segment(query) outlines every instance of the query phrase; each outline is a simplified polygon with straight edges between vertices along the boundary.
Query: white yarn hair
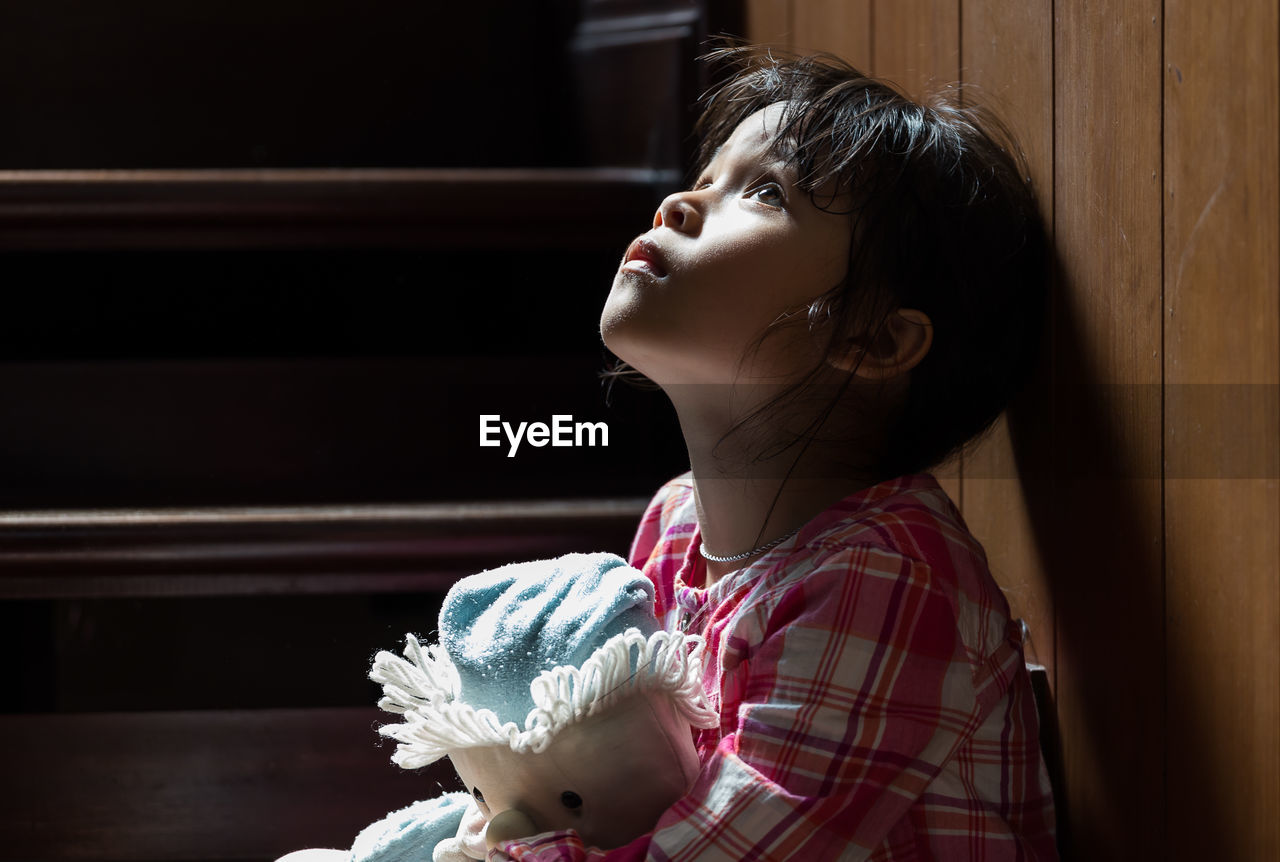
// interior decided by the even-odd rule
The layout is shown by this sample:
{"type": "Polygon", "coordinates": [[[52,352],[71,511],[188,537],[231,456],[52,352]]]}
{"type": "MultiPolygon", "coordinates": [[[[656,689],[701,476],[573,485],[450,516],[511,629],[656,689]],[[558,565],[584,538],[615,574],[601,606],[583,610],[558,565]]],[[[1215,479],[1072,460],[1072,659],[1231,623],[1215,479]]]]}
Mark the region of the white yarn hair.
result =
{"type": "Polygon", "coordinates": [[[428,765],[455,749],[507,744],[515,753],[538,753],[546,749],[558,731],[635,693],[659,693],[670,697],[678,712],[696,728],[713,727],[720,721],[702,691],[703,638],[696,635],[659,631],[647,637],[637,627],[610,638],[579,667],[561,666],[540,673],[529,685],[534,706],[521,729],[514,721],[503,722],[489,709],[476,709],[462,701],[459,672],[443,648],[435,644],[424,649],[414,635],[406,635],[405,660],[387,651],[378,652],[368,678],[383,685],[384,696],[377,705],[386,711],[402,715],[406,721],[381,727],[378,733],[399,741],[392,760],[403,768],[412,769],[428,765]]]}

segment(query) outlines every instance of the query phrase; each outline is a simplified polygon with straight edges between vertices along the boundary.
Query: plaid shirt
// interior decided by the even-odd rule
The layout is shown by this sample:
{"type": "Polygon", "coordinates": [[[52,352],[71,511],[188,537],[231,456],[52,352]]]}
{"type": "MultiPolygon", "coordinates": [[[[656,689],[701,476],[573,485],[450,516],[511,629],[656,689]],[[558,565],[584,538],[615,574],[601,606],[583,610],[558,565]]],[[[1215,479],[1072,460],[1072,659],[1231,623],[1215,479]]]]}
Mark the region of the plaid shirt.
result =
{"type": "Polygon", "coordinates": [[[721,715],[720,727],[700,732],[697,742],[703,768],[693,789],[662,816],[653,832],[608,853],[585,847],[573,832],[549,833],[491,851],[490,860],[716,860],[1055,860],[1053,802],[1038,745],[1038,722],[1021,646],[1021,629],[989,573],[983,551],[944,492],[929,475],[908,476],[871,487],[836,504],[808,523],[796,537],[706,589],[689,474],[664,485],[644,516],[632,549],[632,564],[643,568],[657,585],[658,613],[668,623],[705,633],[708,647],[707,692],[721,715]]]}

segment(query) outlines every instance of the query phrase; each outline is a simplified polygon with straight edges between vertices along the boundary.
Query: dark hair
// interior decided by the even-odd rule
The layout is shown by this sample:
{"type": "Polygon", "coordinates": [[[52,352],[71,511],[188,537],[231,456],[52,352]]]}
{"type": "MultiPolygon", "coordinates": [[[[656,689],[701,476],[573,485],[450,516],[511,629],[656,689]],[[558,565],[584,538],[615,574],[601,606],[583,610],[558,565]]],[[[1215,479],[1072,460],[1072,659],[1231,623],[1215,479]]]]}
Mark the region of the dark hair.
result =
{"type": "MultiPolygon", "coordinates": [[[[846,349],[852,338],[872,342],[897,308],[923,311],[933,323],[932,348],[911,374],[909,387],[883,434],[884,445],[866,471],[879,479],[930,468],[943,461],[988,429],[1023,384],[1038,354],[1048,276],[1044,231],[1021,156],[1004,126],[986,111],[936,98],[921,105],[832,56],[783,57],[759,47],[729,47],[712,52],[705,59],[728,66],[728,81],[703,97],[705,107],[696,127],[701,139],[697,169],[702,170],[743,119],[772,104],[785,103],[774,149],[797,169],[800,186],[819,208],[850,212],[853,232],[846,279],[812,303],[806,324],[828,337],[826,356],[846,349]]],[[[819,367],[762,409],[762,415],[784,410],[822,375],[819,367]]]]}

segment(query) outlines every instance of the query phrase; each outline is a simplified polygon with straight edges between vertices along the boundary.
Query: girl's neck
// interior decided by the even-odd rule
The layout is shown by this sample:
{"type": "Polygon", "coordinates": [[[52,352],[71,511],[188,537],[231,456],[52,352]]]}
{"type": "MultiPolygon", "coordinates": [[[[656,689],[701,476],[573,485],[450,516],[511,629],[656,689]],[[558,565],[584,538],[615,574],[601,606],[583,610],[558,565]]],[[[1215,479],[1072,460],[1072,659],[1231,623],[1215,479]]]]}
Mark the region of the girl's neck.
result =
{"type": "MultiPolygon", "coordinates": [[[[753,441],[758,449],[761,441],[748,431],[726,436],[735,424],[728,411],[702,401],[684,404],[673,398],[688,450],[702,541],[710,552],[723,557],[751,550],[796,530],[831,505],[873,483],[850,476],[816,446],[794,446],[768,459],[751,458],[750,448],[753,441]]],[[[767,552],[763,551],[744,559],[727,563],[706,559],[707,585],[753,561],[767,552]]]]}

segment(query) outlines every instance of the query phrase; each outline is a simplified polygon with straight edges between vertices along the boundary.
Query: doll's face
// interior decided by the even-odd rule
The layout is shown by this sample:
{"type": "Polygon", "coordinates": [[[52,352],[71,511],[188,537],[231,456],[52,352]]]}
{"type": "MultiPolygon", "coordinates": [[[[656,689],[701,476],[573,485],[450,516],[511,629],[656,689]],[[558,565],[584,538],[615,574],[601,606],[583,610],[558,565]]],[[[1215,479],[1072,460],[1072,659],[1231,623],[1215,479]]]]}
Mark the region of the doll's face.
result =
{"type": "Polygon", "coordinates": [[[699,768],[688,724],[676,714],[667,699],[634,696],[561,731],[546,750],[538,754],[517,754],[504,745],[472,748],[449,753],[456,770],[487,818],[513,808],[530,818],[540,832],[575,830],[590,847],[615,848],[653,829],[660,815],[689,789],[699,768]]]}

